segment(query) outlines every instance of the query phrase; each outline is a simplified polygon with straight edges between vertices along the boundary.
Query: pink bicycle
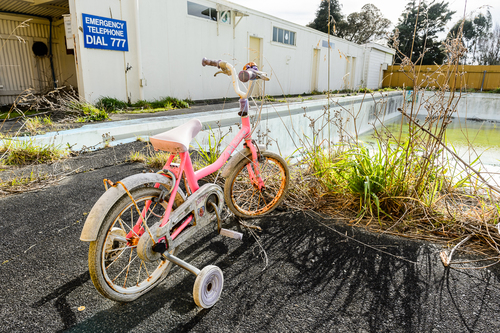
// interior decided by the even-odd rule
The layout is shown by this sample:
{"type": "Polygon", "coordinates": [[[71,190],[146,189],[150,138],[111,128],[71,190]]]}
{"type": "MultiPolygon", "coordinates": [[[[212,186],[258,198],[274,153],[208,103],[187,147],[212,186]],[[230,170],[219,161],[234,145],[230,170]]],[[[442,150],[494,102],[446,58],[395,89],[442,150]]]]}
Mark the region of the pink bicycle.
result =
{"type": "Polygon", "coordinates": [[[145,173],[131,176],[115,183],[104,179],[106,186],[111,185],[93,207],[86,220],[80,240],[89,242],[89,271],[95,287],[105,297],[122,302],[132,301],[149,291],[164,279],[174,263],[196,275],[193,293],[195,302],[199,307],[210,308],[219,299],[223,286],[223,273],[218,267],[210,265],[200,270],[176,256],[180,245],[209,223],[218,220],[218,234],[241,239],[241,233],[221,228],[220,216],[225,202],[233,214],[244,218],[264,215],[274,210],[284,200],[289,182],[289,171],[284,158],[257,145],[251,138],[251,127],[248,115],[248,99],[257,80],[268,80],[267,74],[258,70],[254,63],[247,64],[238,76],[241,81],[249,83],[246,93],[241,92],[235,69],[228,62],[208,60],[204,58],[201,63],[221,69],[215,75],[222,73],[232,77],[234,89],[240,98],[241,129],[215,162],[195,172],[188,150],[190,142],[202,128],[201,121],[193,119],[178,127],[149,138],[155,149],[170,152],[168,161],[159,173],[145,173]],[[221,170],[225,181],[224,190],[214,182],[199,186],[198,182],[206,176],[221,170]],[[230,157],[243,140],[244,148],[230,157]],[[182,179],[184,183],[186,194],[179,186],[182,179]],[[175,156],[180,156],[180,163],[173,163],[175,156]]]}

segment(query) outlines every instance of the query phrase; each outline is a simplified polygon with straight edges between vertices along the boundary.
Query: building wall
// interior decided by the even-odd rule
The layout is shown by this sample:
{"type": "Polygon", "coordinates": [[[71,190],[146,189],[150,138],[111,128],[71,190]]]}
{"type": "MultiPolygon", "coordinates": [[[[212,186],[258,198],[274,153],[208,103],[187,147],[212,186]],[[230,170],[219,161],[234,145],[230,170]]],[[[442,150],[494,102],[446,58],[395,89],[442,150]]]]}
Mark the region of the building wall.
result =
{"type": "MultiPolygon", "coordinates": [[[[49,46],[50,25],[48,19],[20,15],[0,14],[0,104],[12,103],[17,96],[28,89],[32,89],[36,93],[45,93],[53,88],[53,80],[49,57],[36,57],[32,50],[33,43],[40,41],[49,46]],[[25,24],[20,26],[26,20],[25,24]]],[[[52,40],[54,69],[56,80],[58,86],[76,86],[77,82],[73,55],[67,55],[62,20],[53,22],[52,40]]]]}
{"type": "Polygon", "coordinates": [[[370,89],[377,89],[382,87],[383,76],[383,72],[387,67],[388,65],[392,65],[393,53],[389,53],[388,50],[377,45],[372,45],[368,44],[367,47],[366,57],[367,63],[367,68],[365,72],[366,82],[366,87],[370,89]]]}
{"type": "MultiPolygon", "coordinates": [[[[57,86],[78,86],[80,95],[87,101],[94,102],[100,97],[107,96],[133,102],[142,99],[150,100],[168,96],[197,100],[226,97],[235,97],[231,80],[223,76],[212,77],[217,69],[201,67],[202,57],[227,60],[239,70],[247,62],[256,58],[256,46],[261,49],[259,69],[270,73],[271,80],[259,90],[269,95],[305,94],[314,89],[320,91],[349,88],[353,89],[366,85],[368,76],[372,85],[380,70],[380,66],[375,63],[381,59],[367,58],[368,54],[385,52],[332,37],[329,51],[326,34],[247,8],[226,1],[192,0],[197,4],[222,11],[228,9],[245,14],[233,31],[233,25],[189,15],[187,1],[140,0],[68,0],[73,36],[76,43],[75,55],[66,54],[64,23],[60,17],[53,21],[53,60],[57,86]],[[129,52],[84,48],[82,13],[127,21],[129,52]],[[273,41],[273,27],[295,32],[296,45],[288,45],[273,41]],[[331,70],[328,72],[328,56],[331,70]]],[[[36,93],[43,93],[53,88],[49,57],[35,57],[31,49],[34,42],[42,41],[48,44],[49,34],[49,20],[22,15],[0,14],[0,40],[6,44],[0,50],[0,87],[0,104],[11,103],[24,89],[33,88],[36,93]],[[26,18],[31,18],[27,27],[15,29],[26,18]],[[22,38],[26,43],[11,35],[12,31],[22,38]]]]}
{"type": "MultiPolygon", "coordinates": [[[[201,67],[201,58],[228,60],[239,70],[252,56],[252,51],[249,47],[251,37],[260,39],[262,58],[259,68],[271,74],[271,81],[266,83],[265,93],[270,95],[299,94],[311,91],[311,81],[313,65],[314,49],[319,49],[319,62],[317,69],[318,90],[323,91],[328,89],[328,48],[322,45],[327,39],[327,35],[306,27],[295,24],[226,1],[192,0],[207,7],[216,8],[218,3],[247,14],[234,29],[234,39],[232,25],[188,15],[186,1],[174,1],[152,0],[147,1],[91,0],[70,0],[70,9],[77,47],[80,94],[91,102],[102,96],[109,96],[125,100],[151,99],[168,96],[195,100],[236,96],[231,86],[231,80],[220,75],[214,78],[215,69],[201,67]],[[129,51],[123,52],[83,48],[82,13],[125,20],[127,24],[129,51]],[[273,26],[296,32],[296,46],[290,46],[272,41],[273,26]]],[[[330,52],[330,90],[346,88],[346,77],[354,89],[362,84],[365,47],[333,37],[331,41],[334,45],[330,52]]]]}

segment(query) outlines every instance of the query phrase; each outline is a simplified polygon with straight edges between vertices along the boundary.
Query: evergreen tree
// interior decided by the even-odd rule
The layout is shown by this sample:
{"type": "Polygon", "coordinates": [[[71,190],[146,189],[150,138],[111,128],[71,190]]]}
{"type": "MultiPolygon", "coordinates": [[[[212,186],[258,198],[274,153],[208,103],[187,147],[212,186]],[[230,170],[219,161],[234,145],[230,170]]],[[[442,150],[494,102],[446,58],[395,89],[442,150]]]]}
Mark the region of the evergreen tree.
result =
{"type": "Polygon", "coordinates": [[[346,20],[342,20],[337,27],[338,32],[338,36],[345,39],[359,44],[363,44],[375,38],[381,38],[385,36],[390,25],[391,25],[391,21],[383,17],[382,13],[377,7],[372,4],[367,4],[362,7],[361,11],[349,14],[346,20]]]}
{"type": "Polygon", "coordinates": [[[333,19],[330,25],[330,34],[336,34],[336,25],[340,23],[343,19],[343,15],[341,13],[341,6],[337,0],[323,0],[320,4],[318,9],[316,13],[316,18],[311,22],[307,26],[312,28],[323,32],[328,33],[328,7],[330,4],[330,14],[333,18],[333,19]]]}
{"type": "Polygon", "coordinates": [[[496,24],[494,29],[490,32],[483,38],[480,39],[478,43],[476,59],[479,65],[500,65],[500,25],[496,24]]]}
{"type": "MultiPolygon", "coordinates": [[[[410,58],[412,62],[417,62],[424,65],[441,64],[446,55],[440,41],[438,40],[437,33],[443,32],[447,23],[455,12],[448,9],[448,3],[444,1],[427,3],[423,0],[418,7],[418,0],[411,0],[406,6],[405,11],[398,21],[396,28],[399,34],[399,43],[398,47],[401,53],[410,58]],[[424,58],[419,59],[422,55],[424,58]]],[[[402,55],[396,56],[396,62],[401,62],[402,55]]]]}
{"type": "Polygon", "coordinates": [[[485,15],[479,13],[472,18],[458,21],[452,28],[448,34],[448,38],[455,38],[460,37],[467,48],[469,52],[466,60],[465,58],[465,64],[469,63],[470,64],[477,60],[476,54],[478,43],[485,38],[487,38],[492,26],[492,18],[491,14],[488,10],[485,15]]]}

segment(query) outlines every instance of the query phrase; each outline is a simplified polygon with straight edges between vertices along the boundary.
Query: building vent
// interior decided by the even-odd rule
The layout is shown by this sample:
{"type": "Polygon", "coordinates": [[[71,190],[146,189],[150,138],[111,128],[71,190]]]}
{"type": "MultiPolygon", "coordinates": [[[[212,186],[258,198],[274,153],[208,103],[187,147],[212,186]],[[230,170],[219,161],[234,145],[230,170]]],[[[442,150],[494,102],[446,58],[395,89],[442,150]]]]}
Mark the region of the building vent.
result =
{"type": "Polygon", "coordinates": [[[44,57],[48,55],[48,49],[47,45],[43,42],[37,41],[36,43],[35,41],[32,47],[32,50],[35,56],[40,57],[44,57]]]}

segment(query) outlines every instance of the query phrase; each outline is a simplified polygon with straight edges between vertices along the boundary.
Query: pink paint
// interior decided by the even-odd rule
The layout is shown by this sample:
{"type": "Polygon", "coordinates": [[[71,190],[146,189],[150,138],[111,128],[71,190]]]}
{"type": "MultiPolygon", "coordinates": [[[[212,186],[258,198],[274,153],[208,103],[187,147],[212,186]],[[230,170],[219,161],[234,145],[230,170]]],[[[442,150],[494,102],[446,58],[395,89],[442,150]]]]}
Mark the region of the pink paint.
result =
{"type": "MultiPolygon", "coordinates": [[[[163,227],[168,221],[175,199],[180,182],[180,181],[182,177],[177,177],[177,178],[170,196],[167,208],[162,221],[159,227],[163,227]]],[[[179,175],[182,175],[186,162],[186,154],[188,159],[190,159],[189,154],[188,152],[181,152],[183,153],[179,153],[180,159],[181,157],[181,162],[179,168],[179,175]]],[[[191,169],[192,171],[192,166],[191,169]]]]}
{"type": "Polygon", "coordinates": [[[179,233],[183,231],[188,224],[193,220],[193,215],[190,215],[186,220],[186,221],[182,223],[182,224],[175,232],[171,234],[171,239],[173,240],[177,237],[179,233]]]}
{"type": "MultiPolygon", "coordinates": [[[[244,139],[247,146],[251,151],[252,163],[247,165],[248,172],[252,182],[257,183],[260,190],[265,186],[260,174],[258,159],[257,148],[253,145],[251,135],[251,126],[249,118],[243,111],[248,110],[248,105],[247,96],[251,93],[252,83],[250,82],[246,94],[242,93],[239,89],[234,68],[229,64],[224,63],[231,72],[233,80],[233,85],[236,92],[240,97],[240,114],[245,115],[241,117],[242,126],[240,130],[218,159],[214,163],[195,172],[188,152],[177,153],[181,160],[180,166],[174,170],[170,166],[176,154],[172,153],[163,169],[171,170],[176,177],[176,180],[170,196],[166,210],[161,222],[160,227],[164,226],[168,223],[182,175],[184,174],[187,180],[187,185],[193,194],[199,189],[198,181],[222,168],[231,155],[244,139]]],[[[144,231],[142,224],[143,219],[146,215],[151,205],[151,201],[147,201],[145,206],[132,231],[128,233],[127,238],[132,238],[136,234],[140,236],[144,231]]],[[[192,213],[171,236],[172,240],[180,234],[193,219],[192,213]]],[[[159,188],[159,182],[154,188],[159,188]]]]}

